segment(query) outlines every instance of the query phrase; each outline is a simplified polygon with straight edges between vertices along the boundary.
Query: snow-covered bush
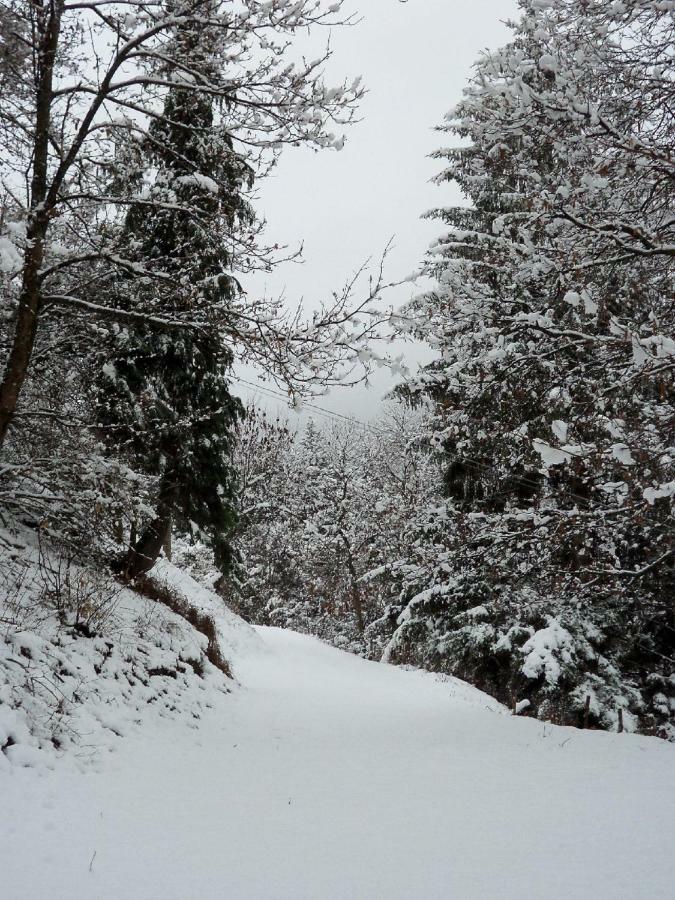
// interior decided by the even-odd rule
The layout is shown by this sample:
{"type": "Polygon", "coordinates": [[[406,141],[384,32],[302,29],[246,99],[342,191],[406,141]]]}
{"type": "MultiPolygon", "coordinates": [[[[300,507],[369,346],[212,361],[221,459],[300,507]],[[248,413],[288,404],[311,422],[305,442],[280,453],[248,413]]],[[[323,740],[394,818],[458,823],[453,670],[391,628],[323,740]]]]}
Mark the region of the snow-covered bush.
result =
{"type": "Polygon", "coordinates": [[[25,532],[1,535],[3,549],[8,549],[0,576],[0,765],[54,766],[63,755],[86,762],[153,717],[179,719],[184,726],[194,727],[221,695],[232,690],[229,662],[235,648],[256,640],[249,628],[224,608],[221,599],[164,561],[152,577],[132,589],[113,581],[108,575],[35,545],[33,534],[25,532]]]}
{"type": "Polygon", "coordinates": [[[624,608],[619,613],[600,604],[580,609],[578,603],[566,603],[563,599],[542,597],[534,587],[498,590],[475,575],[464,575],[445,583],[436,580],[431,587],[415,596],[400,615],[397,628],[383,655],[387,661],[412,664],[458,676],[480,687],[514,709],[527,700],[527,712],[557,723],[618,729],[620,714],[623,728],[634,730],[640,721],[644,730],[658,731],[662,718],[653,701],[667,685],[667,679],[658,678],[641,690],[629,674],[632,656],[639,656],[645,622],[638,608],[628,621],[629,611],[624,608]]]}

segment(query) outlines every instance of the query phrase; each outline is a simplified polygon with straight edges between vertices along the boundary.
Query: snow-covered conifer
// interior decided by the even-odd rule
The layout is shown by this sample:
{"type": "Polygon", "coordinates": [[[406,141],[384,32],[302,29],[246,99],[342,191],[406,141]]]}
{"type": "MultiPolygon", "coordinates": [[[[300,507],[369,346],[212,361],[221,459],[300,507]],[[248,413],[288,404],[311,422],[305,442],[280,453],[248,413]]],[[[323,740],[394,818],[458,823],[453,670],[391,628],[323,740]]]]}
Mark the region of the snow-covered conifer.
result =
{"type": "MultiPolygon", "coordinates": [[[[156,478],[156,514],[130,549],[123,566],[129,578],[152,567],[170,532],[173,520],[179,519],[183,529],[197,538],[204,537],[214,549],[218,567],[224,572],[230,565],[229,533],[234,523],[235,478],[231,461],[236,423],[242,412],[238,399],[231,397],[227,374],[234,357],[219,335],[220,309],[241,289],[232,274],[231,234],[254,218],[241,192],[252,176],[223,125],[217,126],[212,96],[171,86],[161,116],[150,125],[147,141],[137,149],[140,182],[153,202],[147,205],[143,196],[129,207],[120,238],[126,258],[159,278],[138,279],[121,274],[111,285],[112,306],[128,310],[156,308],[162,317],[178,317],[200,307],[206,320],[201,329],[178,329],[171,332],[147,319],[111,329],[109,355],[101,369],[99,399],[100,419],[110,449],[128,459],[133,468],[156,478]]],[[[189,63],[193,73],[205,82],[218,83],[218,50],[207,25],[175,28],[173,56],[189,63]]]]}
{"type": "Polygon", "coordinates": [[[402,617],[388,654],[458,673],[511,703],[529,696],[539,714],[567,722],[591,721],[615,728],[619,709],[636,727],[657,728],[667,720],[673,645],[673,500],[675,479],[673,387],[675,173],[671,156],[675,127],[671,105],[675,25],[668,5],[647,1],[613,4],[582,0],[525,1],[510,44],[481,58],[462,100],[443,127],[454,143],[436,155],[447,163],[438,180],[458,184],[470,204],[432,212],[447,227],[429,254],[427,269],[439,286],[411,304],[417,335],[438,350],[438,357],[407,390],[435,402],[427,437],[444,459],[445,502],[425,522],[426,545],[408,572],[402,617]]]}

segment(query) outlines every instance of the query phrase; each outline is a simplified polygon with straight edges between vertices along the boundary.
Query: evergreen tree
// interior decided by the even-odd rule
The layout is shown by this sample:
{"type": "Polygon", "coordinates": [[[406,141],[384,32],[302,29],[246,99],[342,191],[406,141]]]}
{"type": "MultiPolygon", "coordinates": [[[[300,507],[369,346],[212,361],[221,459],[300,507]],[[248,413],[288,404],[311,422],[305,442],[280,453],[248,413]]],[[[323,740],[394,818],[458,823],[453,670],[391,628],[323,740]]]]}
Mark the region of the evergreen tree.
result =
{"type": "Polygon", "coordinates": [[[669,97],[672,78],[672,15],[659,3],[607,4],[577,0],[526,1],[511,44],[484,57],[444,130],[466,143],[438,153],[448,164],[438,181],[456,182],[472,205],[434,211],[448,228],[431,253],[427,269],[440,286],[411,305],[418,336],[439,349],[439,356],[406,391],[409,397],[429,396],[435,405],[427,436],[442,458],[445,502],[415,523],[424,538],[403,575],[399,626],[388,651],[389,657],[444,669],[478,684],[509,703],[530,699],[536,714],[565,722],[617,727],[619,718],[632,727],[666,728],[672,693],[674,551],[673,544],[673,326],[672,211],[675,183],[670,151],[675,130],[669,97]]]}
{"type": "MultiPolygon", "coordinates": [[[[168,536],[173,518],[213,547],[219,568],[224,572],[231,562],[228,535],[234,523],[235,480],[231,463],[235,425],[243,410],[238,400],[230,395],[227,372],[234,358],[219,330],[220,306],[230,301],[239,288],[231,272],[233,231],[252,217],[241,191],[252,180],[249,168],[236,153],[210,93],[193,91],[176,84],[169,89],[161,116],[151,124],[147,141],[138,149],[141,174],[149,181],[139,186],[140,199],[131,206],[125,221],[123,238],[129,258],[137,258],[149,272],[161,273],[161,279],[127,283],[123,277],[115,284],[115,302],[120,308],[157,310],[165,322],[194,312],[205,324],[198,328],[156,326],[151,319],[112,330],[111,355],[103,367],[100,398],[101,422],[113,451],[124,450],[137,468],[156,479],[156,515],[129,552],[123,567],[129,577],[151,568],[168,536]],[[153,204],[145,203],[144,191],[152,194],[153,204]]],[[[182,59],[204,83],[215,83],[218,77],[217,46],[206,26],[177,29],[172,58],[182,59]]]]}

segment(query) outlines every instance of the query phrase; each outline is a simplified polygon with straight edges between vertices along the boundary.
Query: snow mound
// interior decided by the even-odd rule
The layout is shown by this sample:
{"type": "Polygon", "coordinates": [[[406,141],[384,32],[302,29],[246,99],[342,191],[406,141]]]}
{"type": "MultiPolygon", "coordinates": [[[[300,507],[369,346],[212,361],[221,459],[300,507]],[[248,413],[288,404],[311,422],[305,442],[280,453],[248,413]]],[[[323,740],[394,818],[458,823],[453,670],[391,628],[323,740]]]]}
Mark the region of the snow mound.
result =
{"type": "Polygon", "coordinates": [[[46,561],[28,543],[17,556],[4,560],[0,588],[0,768],[30,766],[51,768],[67,760],[77,766],[101,759],[101,753],[116,749],[121,739],[135,732],[151,733],[162,720],[177,720],[175,728],[197,728],[202,718],[218,708],[236,685],[227,675],[230,658],[253,652],[263,644],[253,629],[225,608],[221,599],[167,562],[160,565],[152,579],[212,621],[219,652],[214,658],[210,637],[162,603],[91,570],[66,564],[55,555],[46,561]]]}

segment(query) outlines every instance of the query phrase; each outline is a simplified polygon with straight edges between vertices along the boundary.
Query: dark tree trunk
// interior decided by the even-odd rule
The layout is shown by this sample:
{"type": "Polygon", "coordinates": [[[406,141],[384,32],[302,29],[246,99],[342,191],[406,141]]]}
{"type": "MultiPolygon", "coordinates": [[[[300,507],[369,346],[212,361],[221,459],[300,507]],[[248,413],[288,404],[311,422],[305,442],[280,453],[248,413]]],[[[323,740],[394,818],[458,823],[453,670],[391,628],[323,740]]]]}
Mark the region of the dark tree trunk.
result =
{"type": "Polygon", "coordinates": [[[162,478],[160,485],[156,516],[145,528],[138,539],[131,545],[121,566],[122,572],[127,579],[131,580],[150,571],[157,560],[162,549],[170,539],[172,518],[172,514],[176,501],[177,488],[175,480],[166,473],[162,478]]]}
{"type": "Polygon", "coordinates": [[[341,539],[346,551],[347,567],[350,574],[352,607],[356,618],[358,628],[360,633],[364,633],[365,627],[361,595],[358,582],[358,576],[355,567],[352,554],[351,547],[344,534],[340,533],[341,539]]]}
{"type": "Polygon", "coordinates": [[[171,517],[169,513],[161,513],[145,528],[137,542],[129,550],[124,561],[123,570],[125,577],[131,580],[151,570],[159,556],[170,528],[171,517]]]}
{"type": "Polygon", "coordinates": [[[355,614],[357,622],[357,626],[360,633],[363,633],[365,629],[360,591],[356,582],[352,579],[352,604],[355,614]]]}
{"type": "MultiPolygon", "coordinates": [[[[27,232],[27,248],[25,253],[22,286],[18,304],[13,341],[0,388],[0,450],[3,445],[16,410],[20,394],[25,381],[34,345],[40,308],[41,290],[40,272],[44,255],[44,245],[50,213],[45,202],[47,195],[49,148],[54,67],[60,32],[61,18],[64,0],[51,4],[42,23],[42,39],[40,43],[36,76],[36,111],[30,203],[31,210],[27,232]]],[[[41,10],[37,14],[40,18],[41,10]]]]}
{"type": "Polygon", "coordinates": [[[19,300],[13,341],[0,390],[0,448],[2,447],[16,410],[21,390],[25,381],[36,336],[40,302],[40,290],[38,271],[42,263],[43,253],[44,228],[32,228],[27,235],[32,244],[27,251],[24,267],[23,285],[19,300]]]}

